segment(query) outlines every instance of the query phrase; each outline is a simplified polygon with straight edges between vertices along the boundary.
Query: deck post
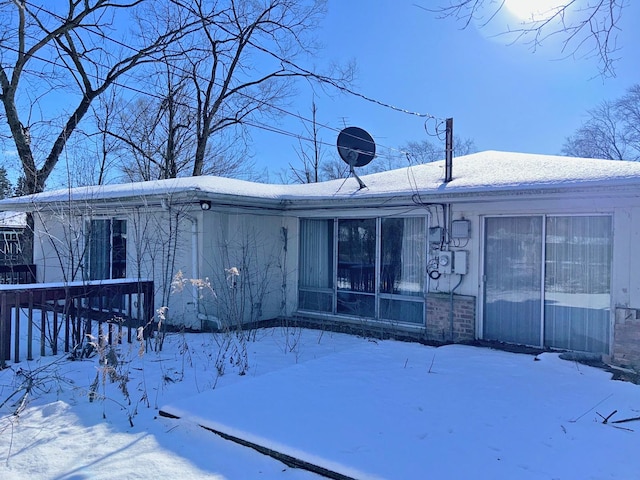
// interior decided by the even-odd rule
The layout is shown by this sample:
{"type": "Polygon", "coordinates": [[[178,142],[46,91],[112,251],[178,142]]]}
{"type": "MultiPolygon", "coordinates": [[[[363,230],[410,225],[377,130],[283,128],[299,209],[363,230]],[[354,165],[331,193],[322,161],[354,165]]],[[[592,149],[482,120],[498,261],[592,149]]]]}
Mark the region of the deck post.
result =
{"type": "Polygon", "coordinates": [[[9,310],[9,317],[11,314],[11,310],[15,310],[15,314],[14,323],[15,327],[14,340],[14,362],[19,364],[20,360],[20,314],[21,292],[14,292],[13,297],[14,297],[13,302],[14,308],[9,310]]]}
{"type": "Polygon", "coordinates": [[[45,306],[46,304],[46,294],[45,290],[41,290],[41,299],[40,303],[41,307],[41,345],[40,349],[42,358],[44,357],[46,352],[45,348],[46,346],[46,338],[45,334],[46,328],[46,315],[47,315],[45,306]]]}
{"type": "Polygon", "coordinates": [[[29,290],[28,297],[28,314],[27,337],[28,337],[27,344],[27,360],[29,361],[33,360],[33,351],[32,347],[33,339],[33,306],[34,302],[33,299],[34,295],[32,290],[29,290]]]}
{"type": "Polygon", "coordinates": [[[7,303],[6,294],[4,291],[0,296],[0,368],[5,368],[6,366],[8,344],[10,347],[10,329],[11,327],[7,317],[7,303]]]}
{"type": "Polygon", "coordinates": [[[57,355],[58,346],[57,343],[59,329],[58,328],[58,313],[57,302],[58,301],[54,300],[53,305],[53,322],[52,345],[52,353],[54,356],[57,355]]]}

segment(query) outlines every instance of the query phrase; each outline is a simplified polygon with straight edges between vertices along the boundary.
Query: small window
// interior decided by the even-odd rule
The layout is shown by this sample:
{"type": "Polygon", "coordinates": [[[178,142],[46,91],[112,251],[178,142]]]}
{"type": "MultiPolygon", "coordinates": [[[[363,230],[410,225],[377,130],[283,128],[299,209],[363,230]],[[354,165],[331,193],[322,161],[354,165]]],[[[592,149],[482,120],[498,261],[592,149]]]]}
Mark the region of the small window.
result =
{"type": "Polygon", "coordinates": [[[115,219],[94,219],[87,222],[87,232],[86,237],[88,242],[86,267],[88,272],[88,278],[92,280],[126,278],[126,221],[115,219]]]}

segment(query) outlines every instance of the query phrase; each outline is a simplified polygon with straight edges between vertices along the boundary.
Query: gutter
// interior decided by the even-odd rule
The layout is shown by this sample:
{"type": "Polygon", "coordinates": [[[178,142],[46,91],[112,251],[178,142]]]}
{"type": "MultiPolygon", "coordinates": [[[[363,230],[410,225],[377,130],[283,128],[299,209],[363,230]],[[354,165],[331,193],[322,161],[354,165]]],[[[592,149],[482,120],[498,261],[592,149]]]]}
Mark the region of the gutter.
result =
{"type": "MultiPolygon", "coordinates": [[[[614,198],[632,193],[639,197],[638,193],[639,182],[631,182],[613,186],[597,182],[591,185],[586,184],[574,185],[561,184],[533,186],[526,188],[520,188],[516,185],[496,187],[490,185],[469,187],[442,184],[436,189],[387,191],[378,193],[359,192],[326,196],[292,195],[277,195],[268,198],[256,196],[207,192],[200,189],[192,189],[171,194],[171,205],[184,205],[195,204],[202,200],[207,200],[211,202],[212,207],[236,209],[266,213],[273,215],[314,209],[337,210],[356,207],[396,207],[419,206],[425,203],[455,203],[470,201],[486,203],[502,201],[506,198],[525,201],[534,198],[565,198],[569,196],[575,199],[593,199],[594,195],[604,198],[614,198]]],[[[21,211],[30,212],[63,205],[67,208],[70,203],[80,205],[82,209],[89,205],[96,209],[103,208],[113,210],[115,204],[124,209],[136,206],[152,206],[166,197],[166,192],[155,192],[147,195],[135,196],[128,194],[120,196],[111,195],[100,198],[81,198],[73,199],[54,197],[49,200],[45,197],[38,201],[37,196],[18,197],[0,200],[0,211],[21,211]]]]}

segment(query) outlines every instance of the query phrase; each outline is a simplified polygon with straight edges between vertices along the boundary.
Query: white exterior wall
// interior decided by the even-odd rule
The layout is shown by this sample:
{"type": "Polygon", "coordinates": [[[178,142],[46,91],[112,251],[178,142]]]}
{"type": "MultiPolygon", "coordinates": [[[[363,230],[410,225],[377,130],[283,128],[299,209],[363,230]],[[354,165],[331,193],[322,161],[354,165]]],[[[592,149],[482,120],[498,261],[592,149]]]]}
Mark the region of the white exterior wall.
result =
{"type": "MultiPolygon", "coordinates": [[[[477,313],[476,330],[478,338],[482,335],[483,261],[483,218],[489,216],[542,215],[611,215],[613,223],[613,246],[611,300],[611,329],[613,339],[613,325],[616,307],[640,308],[640,199],[634,198],[593,197],[579,199],[568,197],[550,200],[542,199],[520,201],[516,199],[500,202],[453,204],[453,219],[464,218],[471,221],[471,239],[463,249],[469,252],[468,263],[470,269],[455,293],[477,296],[477,313]]],[[[456,274],[432,283],[430,288],[434,291],[446,291],[459,280],[456,274]]]]}
{"type": "Polygon", "coordinates": [[[80,219],[74,218],[67,223],[63,223],[62,219],[55,216],[42,213],[34,216],[34,262],[37,267],[37,282],[63,282],[66,276],[68,281],[82,280],[82,271],[78,270],[78,277],[74,278],[72,273],[76,268],[78,260],[73,260],[68,247],[69,243],[79,245],[75,238],[82,232],[82,223],[80,219]]]}
{"type": "MultiPolygon", "coordinates": [[[[198,278],[198,241],[201,229],[200,211],[189,212],[183,211],[177,212],[157,211],[149,213],[149,223],[144,223],[145,229],[140,232],[132,232],[135,224],[132,222],[128,235],[128,243],[132,248],[139,247],[141,252],[132,252],[127,258],[132,260],[141,255],[141,277],[153,278],[156,292],[155,299],[156,309],[167,306],[166,319],[167,323],[192,329],[199,329],[200,325],[197,319],[197,307],[198,303],[197,292],[193,289],[189,280],[198,278]],[[180,278],[186,279],[186,282],[179,282],[180,278]],[[138,236],[143,237],[139,241],[138,236]]],[[[136,266],[132,261],[128,266],[128,275],[135,277],[135,272],[130,272],[136,266]]]]}
{"type": "MultiPolygon", "coordinates": [[[[202,211],[196,204],[187,212],[167,211],[160,208],[120,209],[104,208],[92,218],[123,218],[127,220],[127,278],[152,278],[156,285],[156,307],[169,304],[168,322],[197,329],[209,326],[206,322],[218,322],[219,297],[230,294],[229,280],[225,270],[235,267],[244,270],[239,273],[249,279],[251,303],[244,310],[246,322],[253,312],[253,319],[262,320],[293,314],[297,310],[298,274],[299,218],[355,218],[397,215],[420,215],[429,218],[428,226],[442,226],[442,212],[435,213],[440,207],[372,207],[317,209],[287,213],[261,211],[251,212],[242,208],[202,211]],[[186,287],[169,295],[171,276],[166,278],[167,252],[172,252],[171,265],[173,273],[182,272],[186,287]],[[191,287],[190,279],[209,279],[215,293],[206,285],[199,289],[191,287]],[[169,219],[179,215],[180,221],[169,230],[169,219]],[[284,238],[286,230],[286,251],[284,238]]],[[[613,215],[613,256],[611,298],[611,322],[613,330],[616,308],[640,309],[640,198],[629,195],[621,196],[613,194],[557,194],[550,196],[524,194],[510,197],[476,198],[472,201],[451,203],[452,220],[465,219],[470,221],[470,238],[447,246],[452,251],[462,250],[468,252],[468,271],[466,275],[443,275],[439,280],[428,279],[428,292],[449,293],[454,287],[456,294],[476,297],[476,332],[479,337],[482,331],[482,305],[483,219],[487,216],[514,215],[581,215],[600,214],[613,215]]],[[[35,215],[36,237],[34,247],[34,260],[38,267],[38,281],[57,282],[65,280],[64,271],[71,271],[70,257],[62,255],[62,263],[59,257],[71,240],[80,248],[83,243],[81,215],[69,219],[54,212],[35,215]]]]}
{"type": "MultiPolygon", "coordinates": [[[[482,279],[484,254],[483,226],[484,218],[489,216],[550,215],[611,215],[613,227],[613,245],[611,299],[611,340],[613,345],[615,313],[616,307],[626,307],[640,309],[640,198],[602,194],[566,194],[549,196],[524,195],[451,203],[451,220],[464,219],[470,221],[470,239],[458,240],[443,248],[455,251],[461,250],[467,252],[468,271],[466,275],[442,275],[438,280],[428,279],[428,291],[434,293],[449,293],[453,288],[457,295],[476,297],[476,337],[482,338],[483,283],[482,279]]],[[[442,226],[442,210],[437,213],[432,205],[430,215],[426,208],[366,208],[321,210],[296,212],[296,216],[302,218],[344,218],[418,214],[431,216],[430,226],[442,226]]],[[[295,311],[297,300],[297,268],[289,272],[287,314],[295,311]]],[[[289,258],[294,260],[297,266],[299,241],[296,220],[294,241],[289,242],[289,258]]]]}
{"type": "Polygon", "coordinates": [[[37,266],[38,282],[64,282],[83,280],[85,245],[84,222],[88,219],[125,219],[127,224],[127,245],[126,278],[136,279],[153,280],[155,287],[155,307],[165,306],[169,307],[168,323],[181,324],[191,316],[195,317],[195,306],[192,295],[188,292],[180,292],[168,295],[171,288],[169,284],[163,294],[163,286],[167,263],[171,261],[176,272],[181,270],[188,279],[192,274],[191,222],[185,217],[181,217],[176,227],[171,232],[168,227],[170,213],[159,209],[120,209],[115,208],[97,211],[84,218],[79,210],[76,215],[71,216],[42,211],[35,215],[34,261],[37,266]]]}
{"type": "MultiPolygon", "coordinates": [[[[252,308],[256,320],[272,319],[284,314],[295,298],[295,288],[283,283],[283,269],[297,273],[297,246],[290,230],[298,222],[278,215],[260,215],[243,212],[227,213],[204,211],[199,208],[165,210],[161,208],[124,209],[116,207],[93,213],[91,218],[119,218],[127,221],[127,278],[152,279],[155,285],[155,309],[167,306],[166,323],[196,330],[217,325],[218,303],[228,294],[226,269],[237,267],[249,282],[244,295],[253,299],[245,309],[245,321],[249,321],[252,308]],[[288,252],[285,257],[283,227],[287,228],[287,246],[293,248],[295,257],[288,252]],[[207,325],[206,321],[214,321],[215,325],[207,325]]],[[[40,212],[36,217],[36,232],[34,256],[40,282],[61,282],[82,279],[82,253],[84,246],[84,220],[80,211],[71,217],[40,212]],[[74,252],[69,253],[70,238],[74,252]],[[76,278],[70,278],[72,270],[76,272],[76,278]]]]}
{"type": "Polygon", "coordinates": [[[632,308],[640,309],[640,205],[632,208],[618,209],[614,221],[615,242],[614,247],[614,286],[616,305],[632,308]]]}
{"type": "Polygon", "coordinates": [[[242,316],[244,322],[277,318],[284,313],[289,287],[283,281],[284,270],[297,269],[297,263],[291,263],[291,253],[285,254],[285,227],[287,250],[293,242],[292,233],[289,229],[291,221],[279,215],[257,214],[242,212],[221,212],[212,210],[204,213],[200,264],[201,278],[208,279],[213,291],[207,289],[200,305],[200,320],[204,322],[214,322],[212,326],[221,327],[220,322],[234,323],[239,321],[238,316],[242,316]],[[242,304],[239,310],[230,310],[231,304],[242,304]]]}

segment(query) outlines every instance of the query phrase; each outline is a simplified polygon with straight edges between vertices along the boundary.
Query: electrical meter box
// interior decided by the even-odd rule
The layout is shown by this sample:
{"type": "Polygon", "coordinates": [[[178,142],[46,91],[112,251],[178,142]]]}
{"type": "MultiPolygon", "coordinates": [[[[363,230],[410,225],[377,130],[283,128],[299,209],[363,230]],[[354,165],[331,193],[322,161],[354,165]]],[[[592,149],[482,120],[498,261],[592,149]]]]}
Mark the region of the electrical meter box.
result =
{"type": "Polygon", "coordinates": [[[438,272],[441,274],[455,274],[464,275],[468,273],[468,251],[440,251],[437,258],[438,262],[438,272]]]}
{"type": "Polygon", "coordinates": [[[429,230],[429,243],[433,244],[437,244],[439,245],[443,242],[444,236],[444,231],[442,227],[430,227],[429,230]]]}
{"type": "Polygon", "coordinates": [[[451,226],[451,238],[456,239],[470,239],[470,221],[463,219],[461,220],[456,220],[452,221],[451,226]]]}
{"type": "Polygon", "coordinates": [[[447,251],[440,251],[438,255],[438,272],[442,274],[451,274],[453,265],[453,252],[447,251]]]}
{"type": "Polygon", "coordinates": [[[453,260],[453,273],[457,274],[464,275],[468,273],[468,251],[455,251],[453,260]]]}

